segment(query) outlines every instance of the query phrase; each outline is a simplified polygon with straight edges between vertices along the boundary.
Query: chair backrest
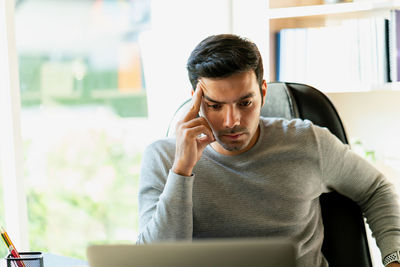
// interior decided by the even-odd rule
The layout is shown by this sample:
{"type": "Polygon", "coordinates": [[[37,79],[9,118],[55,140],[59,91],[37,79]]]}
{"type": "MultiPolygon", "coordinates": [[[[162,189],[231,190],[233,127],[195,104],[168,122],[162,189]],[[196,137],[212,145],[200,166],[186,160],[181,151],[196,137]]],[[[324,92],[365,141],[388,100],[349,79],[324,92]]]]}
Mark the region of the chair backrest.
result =
{"type": "MultiPolygon", "coordinates": [[[[335,192],[324,194],[320,197],[321,208],[324,226],[324,240],[322,250],[324,255],[327,259],[330,267],[350,266],[365,267],[372,267],[370,252],[365,227],[364,221],[360,207],[354,202],[348,198],[335,192]]],[[[337,136],[344,144],[348,144],[346,133],[340,118],[336,110],[330,100],[322,93],[316,89],[307,85],[295,83],[273,82],[268,84],[266,102],[260,114],[265,117],[283,117],[288,119],[295,118],[307,119],[320,126],[328,128],[330,132],[337,136]]]]}
{"type": "MultiPolygon", "coordinates": [[[[327,259],[330,267],[340,267],[344,266],[361,267],[372,267],[371,259],[365,227],[363,216],[360,207],[354,202],[348,198],[336,192],[323,194],[320,199],[324,228],[324,240],[322,250],[323,254],[327,259]]],[[[266,102],[261,111],[261,116],[266,117],[276,117],[290,119],[296,118],[307,119],[311,121],[315,124],[329,129],[331,133],[338,137],[344,144],[348,144],[346,133],[340,118],[336,110],[330,100],[322,93],[318,90],[310,86],[298,83],[270,82],[267,87],[267,93],[266,102]]],[[[176,123],[187,111],[190,107],[190,98],[180,106],[174,116],[167,132],[167,136],[173,136],[176,123]]]]}

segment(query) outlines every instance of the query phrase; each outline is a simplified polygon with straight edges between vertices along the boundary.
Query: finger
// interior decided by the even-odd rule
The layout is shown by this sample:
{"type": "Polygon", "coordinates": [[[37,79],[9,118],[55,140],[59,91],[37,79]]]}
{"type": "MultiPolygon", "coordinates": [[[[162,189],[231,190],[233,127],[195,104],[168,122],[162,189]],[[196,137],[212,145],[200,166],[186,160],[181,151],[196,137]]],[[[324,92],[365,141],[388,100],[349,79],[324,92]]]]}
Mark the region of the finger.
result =
{"type": "Polygon", "coordinates": [[[204,117],[197,117],[187,122],[183,122],[180,124],[179,125],[180,128],[191,128],[199,125],[203,125],[210,129],[211,131],[211,127],[207,121],[204,117]]]}
{"type": "MultiPolygon", "coordinates": [[[[198,85],[200,89],[201,87],[202,94],[204,98],[204,92],[206,92],[207,88],[206,90],[206,86],[203,80],[199,79],[198,85]]],[[[199,115],[203,117],[203,114],[201,109],[200,107],[199,115]]]]}
{"type": "Polygon", "coordinates": [[[196,89],[192,98],[191,107],[189,111],[184,118],[183,121],[188,121],[192,119],[197,117],[200,109],[202,97],[203,97],[203,91],[201,85],[200,87],[200,83],[198,83],[196,89]]]}
{"type": "Polygon", "coordinates": [[[215,138],[212,136],[205,135],[201,135],[197,137],[197,139],[200,145],[201,144],[206,144],[204,145],[211,143],[215,141],[215,138]]]}
{"type": "Polygon", "coordinates": [[[198,142],[199,152],[203,153],[202,152],[205,148],[206,146],[215,141],[215,139],[211,138],[208,137],[208,136],[204,136],[206,137],[200,138],[197,139],[198,142]]]}
{"type": "Polygon", "coordinates": [[[209,130],[210,134],[209,136],[212,137],[213,141],[215,139],[211,127],[205,118],[201,117],[198,118],[194,119],[193,119],[188,122],[183,123],[185,122],[180,123],[178,127],[177,128],[176,132],[182,132],[186,130],[187,129],[196,127],[202,125],[206,127],[209,130]]]}
{"type": "Polygon", "coordinates": [[[205,88],[206,90],[206,86],[203,80],[199,79],[198,81],[198,85],[202,90],[203,92],[205,88]]]}
{"type": "Polygon", "coordinates": [[[192,100],[192,108],[191,108],[197,117],[197,115],[200,109],[201,103],[203,96],[203,90],[200,82],[199,81],[196,87],[196,91],[194,93],[192,100]]]}
{"type": "Polygon", "coordinates": [[[201,135],[205,135],[212,140],[214,139],[214,137],[212,131],[204,125],[199,125],[197,126],[183,130],[183,136],[186,138],[190,139],[195,138],[200,139],[202,138],[201,135]]]}

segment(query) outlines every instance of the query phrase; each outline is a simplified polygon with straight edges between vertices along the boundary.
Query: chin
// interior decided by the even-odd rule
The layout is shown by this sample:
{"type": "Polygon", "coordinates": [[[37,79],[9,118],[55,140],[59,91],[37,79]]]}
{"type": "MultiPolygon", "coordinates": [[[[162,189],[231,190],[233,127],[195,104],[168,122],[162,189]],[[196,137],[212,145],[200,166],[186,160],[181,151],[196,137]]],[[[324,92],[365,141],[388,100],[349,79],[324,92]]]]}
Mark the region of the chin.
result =
{"type": "Polygon", "coordinates": [[[240,151],[246,148],[248,144],[249,143],[245,143],[245,144],[241,142],[239,143],[232,143],[228,144],[220,142],[218,143],[226,150],[231,152],[240,151]]]}

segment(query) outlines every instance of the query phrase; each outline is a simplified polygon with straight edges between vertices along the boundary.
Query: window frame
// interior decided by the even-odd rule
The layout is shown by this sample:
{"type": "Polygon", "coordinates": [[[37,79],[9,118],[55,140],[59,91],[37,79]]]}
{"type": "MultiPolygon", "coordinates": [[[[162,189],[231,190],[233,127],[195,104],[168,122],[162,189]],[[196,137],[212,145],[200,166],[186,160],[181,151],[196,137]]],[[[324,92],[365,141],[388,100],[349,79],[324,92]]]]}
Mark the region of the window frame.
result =
{"type": "Polygon", "coordinates": [[[26,198],[23,181],[23,150],[20,123],[20,111],[21,111],[18,69],[18,61],[15,37],[15,25],[14,21],[15,5],[15,0],[0,0],[0,58],[3,58],[0,62],[0,126],[2,130],[0,131],[2,175],[4,213],[5,226],[14,243],[19,250],[29,251],[27,219],[26,198]]]}

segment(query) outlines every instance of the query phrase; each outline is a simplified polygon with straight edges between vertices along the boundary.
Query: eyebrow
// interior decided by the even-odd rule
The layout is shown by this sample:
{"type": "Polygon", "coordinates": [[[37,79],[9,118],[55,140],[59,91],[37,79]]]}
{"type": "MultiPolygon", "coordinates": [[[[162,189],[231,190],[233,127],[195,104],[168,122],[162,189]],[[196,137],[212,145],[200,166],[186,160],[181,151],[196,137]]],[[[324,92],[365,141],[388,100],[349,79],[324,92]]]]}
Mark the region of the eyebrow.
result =
{"type": "MultiPolygon", "coordinates": [[[[236,103],[234,102],[239,102],[245,99],[249,98],[254,97],[254,93],[250,93],[246,95],[241,97],[235,101],[232,102],[236,103]]],[[[204,94],[203,97],[209,101],[214,103],[221,104],[225,104],[228,102],[222,102],[214,100],[208,96],[204,94]]]]}

